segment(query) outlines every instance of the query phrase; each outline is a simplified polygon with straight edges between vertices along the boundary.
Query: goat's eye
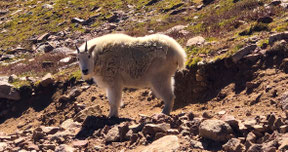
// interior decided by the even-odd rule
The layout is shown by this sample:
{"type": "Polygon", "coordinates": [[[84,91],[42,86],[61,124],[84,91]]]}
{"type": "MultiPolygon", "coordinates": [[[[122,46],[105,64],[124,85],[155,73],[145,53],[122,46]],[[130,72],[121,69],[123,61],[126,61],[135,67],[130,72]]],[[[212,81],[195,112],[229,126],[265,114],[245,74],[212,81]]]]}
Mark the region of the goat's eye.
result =
{"type": "Polygon", "coordinates": [[[88,58],[92,57],[90,56],[89,54],[88,58]]]}

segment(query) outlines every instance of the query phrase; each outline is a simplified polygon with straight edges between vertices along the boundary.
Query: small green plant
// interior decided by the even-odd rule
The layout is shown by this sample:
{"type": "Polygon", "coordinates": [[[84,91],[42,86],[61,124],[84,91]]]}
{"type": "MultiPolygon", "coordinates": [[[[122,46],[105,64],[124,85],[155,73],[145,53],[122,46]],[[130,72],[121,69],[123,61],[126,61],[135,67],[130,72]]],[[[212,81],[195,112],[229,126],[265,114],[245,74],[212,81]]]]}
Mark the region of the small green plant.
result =
{"type": "Polygon", "coordinates": [[[25,80],[15,79],[17,80],[14,80],[11,84],[16,88],[21,88],[23,86],[27,86],[31,87],[31,85],[29,81],[25,80]]]}
{"type": "Polygon", "coordinates": [[[80,70],[79,69],[71,73],[68,79],[71,80],[71,79],[80,80],[82,75],[80,70]]]}
{"type": "Polygon", "coordinates": [[[260,40],[258,43],[257,41],[257,46],[262,48],[263,46],[269,44],[269,40],[267,39],[264,39],[260,40]]]}
{"type": "Polygon", "coordinates": [[[194,57],[190,59],[187,61],[186,60],[186,65],[188,65],[190,67],[196,66],[198,62],[202,61],[202,58],[197,56],[198,57],[194,57]]]}

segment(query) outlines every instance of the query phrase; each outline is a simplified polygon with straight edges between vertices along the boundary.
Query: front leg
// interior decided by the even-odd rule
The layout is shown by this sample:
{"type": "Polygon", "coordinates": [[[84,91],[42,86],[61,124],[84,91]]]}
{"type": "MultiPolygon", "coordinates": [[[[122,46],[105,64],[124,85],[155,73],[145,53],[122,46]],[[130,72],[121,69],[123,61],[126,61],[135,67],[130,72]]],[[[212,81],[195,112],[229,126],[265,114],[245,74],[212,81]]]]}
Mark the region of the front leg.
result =
{"type": "Polygon", "coordinates": [[[107,89],[107,94],[109,102],[110,108],[110,112],[108,117],[118,117],[118,110],[120,106],[121,102],[122,94],[122,87],[115,85],[113,86],[109,86],[107,89]]]}

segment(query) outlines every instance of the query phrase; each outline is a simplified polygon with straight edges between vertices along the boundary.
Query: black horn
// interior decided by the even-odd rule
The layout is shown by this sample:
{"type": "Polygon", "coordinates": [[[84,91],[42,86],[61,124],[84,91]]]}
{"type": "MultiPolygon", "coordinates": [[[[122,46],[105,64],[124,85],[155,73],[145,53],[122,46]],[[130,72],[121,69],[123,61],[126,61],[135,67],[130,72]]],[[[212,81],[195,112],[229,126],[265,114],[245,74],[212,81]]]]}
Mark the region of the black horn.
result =
{"type": "Polygon", "coordinates": [[[78,55],[80,52],[80,51],[76,44],[75,45],[78,55]]]}
{"type": "Polygon", "coordinates": [[[88,52],[87,41],[86,39],[85,50],[85,52],[88,52]]]}

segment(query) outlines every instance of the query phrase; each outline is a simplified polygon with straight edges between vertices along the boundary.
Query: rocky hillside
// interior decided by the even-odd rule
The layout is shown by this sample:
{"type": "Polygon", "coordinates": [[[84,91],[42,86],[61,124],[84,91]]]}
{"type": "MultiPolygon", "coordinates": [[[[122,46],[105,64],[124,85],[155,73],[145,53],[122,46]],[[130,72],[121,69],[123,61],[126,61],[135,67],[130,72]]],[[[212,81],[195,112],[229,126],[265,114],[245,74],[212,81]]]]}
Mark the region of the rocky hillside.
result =
{"type": "Polygon", "coordinates": [[[54,0],[45,1],[28,0],[26,1],[4,1],[0,3],[0,151],[56,151],[60,152],[81,151],[239,151],[288,151],[288,146],[288,12],[288,1],[284,0],[145,0],[106,1],[54,0]],[[157,98],[148,89],[125,89],[123,99],[124,105],[120,110],[120,118],[107,118],[109,107],[105,92],[93,84],[88,84],[82,80],[75,56],[74,45],[104,34],[117,32],[138,36],[156,33],[163,33],[176,39],[186,51],[188,58],[185,70],[175,74],[175,106],[171,116],[160,114],[164,102],[157,98]]]}

